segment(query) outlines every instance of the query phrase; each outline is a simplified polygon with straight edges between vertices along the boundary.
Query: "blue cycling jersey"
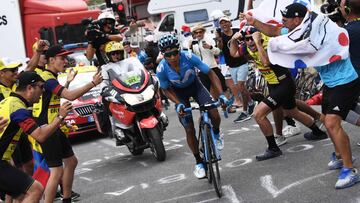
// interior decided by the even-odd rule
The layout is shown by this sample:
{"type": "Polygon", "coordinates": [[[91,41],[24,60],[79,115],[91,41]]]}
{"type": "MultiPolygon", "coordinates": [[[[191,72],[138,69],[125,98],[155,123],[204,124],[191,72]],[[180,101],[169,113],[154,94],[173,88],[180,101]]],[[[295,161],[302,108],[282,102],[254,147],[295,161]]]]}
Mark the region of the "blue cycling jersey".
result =
{"type": "Polygon", "coordinates": [[[196,77],[196,72],[195,67],[205,74],[207,74],[210,70],[209,66],[202,62],[199,57],[191,53],[182,51],[180,53],[180,69],[179,73],[171,67],[169,63],[164,59],[160,62],[157,68],[157,76],[160,82],[160,86],[162,89],[166,89],[172,86],[176,88],[183,88],[187,87],[193,83],[196,77]]]}

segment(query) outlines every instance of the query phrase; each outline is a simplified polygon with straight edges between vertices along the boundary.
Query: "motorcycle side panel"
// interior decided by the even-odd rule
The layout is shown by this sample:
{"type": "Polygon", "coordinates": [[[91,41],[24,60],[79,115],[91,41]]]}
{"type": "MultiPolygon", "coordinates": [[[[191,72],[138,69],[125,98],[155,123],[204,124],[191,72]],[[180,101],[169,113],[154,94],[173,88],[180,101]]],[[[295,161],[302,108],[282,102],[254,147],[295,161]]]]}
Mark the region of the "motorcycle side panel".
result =
{"type": "Polygon", "coordinates": [[[140,119],[139,125],[140,123],[140,127],[141,129],[145,129],[154,128],[158,123],[158,122],[157,118],[153,115],[152,115],[148,117],[141,120],[140,119]]]}
{"type": "Polygon", "coordinates": [[[127,111],[125,105],[113,103],[110,103],[109,108],[112,114],[117,120],[123,124],[128,126],[133,124],[133,120],[135,115],[135,112],[127,111]]]}

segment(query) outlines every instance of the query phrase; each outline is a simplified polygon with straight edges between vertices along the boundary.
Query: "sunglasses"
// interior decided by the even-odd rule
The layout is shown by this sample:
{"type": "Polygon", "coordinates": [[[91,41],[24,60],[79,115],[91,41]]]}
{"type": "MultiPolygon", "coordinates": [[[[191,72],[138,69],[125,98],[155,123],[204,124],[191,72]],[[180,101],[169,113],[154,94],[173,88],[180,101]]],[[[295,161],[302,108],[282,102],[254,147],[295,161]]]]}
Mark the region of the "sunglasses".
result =
{"type": "Polygon", "coordinates": [[[245,37],[245,40],[248,41],[252,40],[253,42],[253,38],[251,37],[245,37]]]}
{"type": "Polygon", "coordinates": [[[201,34],[203,33],[203,31],[197,31],[193,33],[196,34],[194,35],[201,34]]]}
{"type": "Polygon", "coordinates": [[[178,50],[174,50],[169,52],[165,52],[164,55],[166,57],[170,58],[172,56],[177,56],[179,54],[179,50],[177,49],[178,50]]]}
{"type": "Polygon", "coordinates": [[[109,54],[113,55],[121,55],[123,53],[120,51],[114,51],[109,54]]]}
{"type": "Polygon", "coordinates": [[[37,85],[40,89],[44,89],[44,84],[34,84],[30,86],[36,87],[37,85]]]}
{"type": "Polygon", "coordinates": [[[5,71],[3,72],[9,71],[13,73],[14,73],[18,72],[18,68],[7,68],[2,70],[5,71]]]}

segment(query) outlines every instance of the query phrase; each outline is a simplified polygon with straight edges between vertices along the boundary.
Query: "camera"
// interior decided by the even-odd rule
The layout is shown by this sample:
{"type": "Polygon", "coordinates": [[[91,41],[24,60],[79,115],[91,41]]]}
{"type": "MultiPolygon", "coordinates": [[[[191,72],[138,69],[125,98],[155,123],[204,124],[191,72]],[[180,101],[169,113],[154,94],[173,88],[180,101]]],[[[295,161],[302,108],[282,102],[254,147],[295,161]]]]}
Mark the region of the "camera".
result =
{"type": "Polygon", "coordinates": [[[192,45],[195,45],[199,43],[197,40],[193,40],[192,43],[192,45]]]}
{"type": "Polygon", "coordinates": [[[91,19],[92,18],[85,18],[87,19],[83,19],[82,22],[83,25],[86,26],[87,33],[86,37],[89,42],[93,42],[97,40],[96,39],[100,37],[104,34],[101,30],[101,25],[99,21],[91,19]]]}
{"type": "Polygon", "coordinates": [[[327,0],[320,8],[321,13],[325,14],[327,16],[334,22],[338,22],[345,23],[346,19],[343,16],[340,10],[340,6],[341,0],[327,0]]]}

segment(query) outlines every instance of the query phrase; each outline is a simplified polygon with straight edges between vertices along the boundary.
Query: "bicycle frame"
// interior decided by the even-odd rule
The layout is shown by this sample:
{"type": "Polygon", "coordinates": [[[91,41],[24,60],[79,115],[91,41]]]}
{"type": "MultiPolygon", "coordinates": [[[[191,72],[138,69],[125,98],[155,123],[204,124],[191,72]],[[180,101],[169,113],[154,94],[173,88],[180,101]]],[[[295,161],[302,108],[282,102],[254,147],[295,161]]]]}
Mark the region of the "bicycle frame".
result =
{"type": "Polygon", "coordinates": [[[215,152],[216,157],[216,161],[222,160],[221,159],[219,150],[215,147],[216,139],[213,130],[212,124],[211,123],[211,119],[210,119],[207,111],[201,111],[201,118],[199,126],[199,130],[201,131],[201,142],[205,149],[204,152],[204,160],[207,164],[208,163],[210,158],[212,158],[206,153],[210,150],[207,149],[208,146],[206,142],[207,142],[207,136],[208,136],[205,129],[205,125],[208,125],[210,130],[213,148],[215,152]]]}

